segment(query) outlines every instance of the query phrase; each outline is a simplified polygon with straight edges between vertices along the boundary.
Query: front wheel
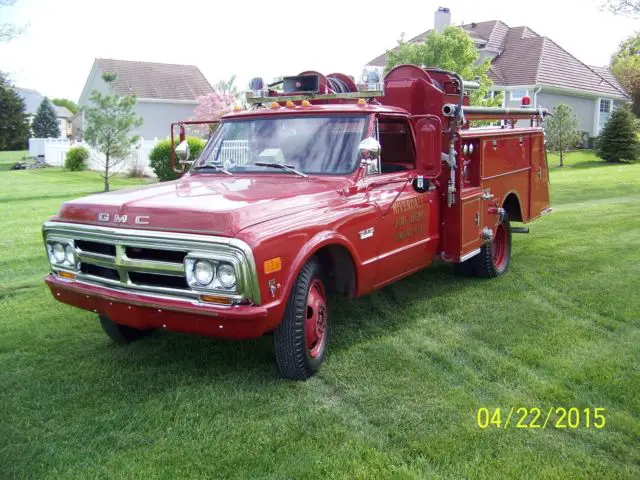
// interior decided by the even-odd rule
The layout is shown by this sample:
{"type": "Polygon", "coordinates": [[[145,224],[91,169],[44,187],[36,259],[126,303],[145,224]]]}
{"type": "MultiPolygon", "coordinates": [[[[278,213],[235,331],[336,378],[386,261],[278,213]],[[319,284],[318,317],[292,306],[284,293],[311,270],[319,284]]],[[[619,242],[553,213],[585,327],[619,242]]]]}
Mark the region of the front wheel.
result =
{"type": "Polygon", "coordinates": [[[103,315],[99,316],[100,323],[105,333],[116,343],[125,344],[133,342],[149,334],[150,330],[143,330],[116,323],[108,317],[103,315]]]}
{"type": "Polygon", "coordinates": [[[321,266],[315,257],[307,262],[298,276],[290,294],[282,321],[273,334],[276,362],[279,372],[282,377],[294,380],[306,380],[317,372],[326,357],[329,337],[328,322],[328,314],[326,290],[322,275],[321,266]]]}

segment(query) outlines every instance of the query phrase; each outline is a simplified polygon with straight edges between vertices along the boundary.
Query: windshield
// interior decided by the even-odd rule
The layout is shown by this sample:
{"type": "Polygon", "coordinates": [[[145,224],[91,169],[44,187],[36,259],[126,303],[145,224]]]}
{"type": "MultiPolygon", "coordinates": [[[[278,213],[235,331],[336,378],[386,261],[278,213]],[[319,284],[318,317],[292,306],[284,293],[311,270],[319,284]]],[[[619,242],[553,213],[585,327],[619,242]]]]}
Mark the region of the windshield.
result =
{"type": "Polygon", "coordinates": [[[358,146],[364,135],[366,116],[353,117],[337,116],[332,117],[306,116],[300,117],[256,118],[223,122],[219,127],[194,166],[196,170],[205,171],[208,166],[222,168],[231,173],[252,172],[262,172],[287,174],[292,171],[287,168],[271,168],[285,166],[305,174],[348,174],[355,170],[358,159],[358,146]]]}

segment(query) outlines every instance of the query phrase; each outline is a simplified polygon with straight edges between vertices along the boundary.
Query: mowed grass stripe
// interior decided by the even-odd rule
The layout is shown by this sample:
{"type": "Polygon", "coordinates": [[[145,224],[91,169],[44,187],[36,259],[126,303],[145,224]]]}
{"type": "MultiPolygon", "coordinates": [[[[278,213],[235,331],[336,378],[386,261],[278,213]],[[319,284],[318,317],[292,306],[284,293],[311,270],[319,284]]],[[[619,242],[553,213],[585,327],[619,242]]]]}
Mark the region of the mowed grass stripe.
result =
{"type": "MultiPolygon", "coordinates": [[[[124,348],[112,345],[100,330],[94,314],[56,303],[41,282],[46,267],[39,229],[44,216],[57,209],[62,199],[24,200],[9,205],[22,217],[0,215],[0,223],[9,225],[2,246],[20,245],[15,257],[1,260],[0,292],[11,292],[12,280],[29,288],[0,298],[0,362],[0,416],[0,437],[10,441],[0,443],[0,477],[73,478],[633,478],[640,476],[640,350],[639,297],[640,165],[603,165],[587,153],[570,154],[567,167],[550,171],[555,213],[532,225],[530,234],[514,236],[514,256],[508,275],[491,281],[454,277],[450,266],[441,264],[357,301],[332,299],[332,341],[329,358],[319,375],[301,384],[277,379],[270,338],[233,342],[162,332],[124,348]],[[502,408],[505,418],[510,407],[606,407],[607,426],[602,430],[478,429],[475,420],[478,407],[502,408]]],[[[70,173],[52,170],[45,178],[69,192],[69,198],[100,188],[100,180],[81,173],[89,185],[65,183],[70,173]]],[[[18,198],[32,197],[41,179],[30,172],[4,172],[0,176],[22,174],[18,198]]]]}

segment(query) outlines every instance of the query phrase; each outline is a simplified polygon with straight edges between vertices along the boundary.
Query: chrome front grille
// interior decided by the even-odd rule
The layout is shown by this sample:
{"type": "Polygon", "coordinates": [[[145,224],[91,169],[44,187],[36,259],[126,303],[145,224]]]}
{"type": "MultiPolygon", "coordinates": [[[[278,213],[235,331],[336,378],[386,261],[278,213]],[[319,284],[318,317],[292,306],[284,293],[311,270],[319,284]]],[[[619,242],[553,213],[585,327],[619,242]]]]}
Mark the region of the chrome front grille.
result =
{"type": "Polygon", "coordinates": [[[95,276],[112,281],[117,281],[124,285],[151,285],[164,288],[179,288],[184,290],[189,289],[185,279],[184,265],[183,261],[188,252],[179,250],[154,249],[135,247],[114,243],[114,244],[95,242],[86,243],[75,241],[76,255],[80,262],[80,270],[82,274],[95,276]],[[154,251],[155,260],[131,258],[127,252],[148,251],[154,251]],[[158,277],[154,280],[149,278],[144,282],[145,276],[150,277],[158,277]],[[95,251],[113,253],[113,255],[101,253],[95,251]],[[97,266],[103,269],[90,268],[97,266]]]}
{"type": "Polygon", "coordinates": [[[200,295],[210,293],[212,290],[198,290],[189,287],[186,280],[184,260],[187,255],[201,254],[232,263],[237,270],[237,292],[214,291],[220,295],[226,295],[236,302],[248,301],[259,305],[260,298],[253,255],[247,244],[235,239],[212,236],[114,228],[56,222],[47,222],[43,228],[44,239],[64,239],[73,241],[79,268],[74,271],[77,281],[120,289],[198,299],[200,295]]]}

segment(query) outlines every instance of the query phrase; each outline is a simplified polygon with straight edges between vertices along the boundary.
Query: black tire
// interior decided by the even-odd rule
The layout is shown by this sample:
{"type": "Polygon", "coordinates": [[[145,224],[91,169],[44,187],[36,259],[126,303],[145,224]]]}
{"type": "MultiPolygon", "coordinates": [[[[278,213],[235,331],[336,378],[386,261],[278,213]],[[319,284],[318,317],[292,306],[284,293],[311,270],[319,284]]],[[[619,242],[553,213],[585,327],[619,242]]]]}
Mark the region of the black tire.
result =
{"type": "Polygon", "coordinates": [[[107,335],[116,343],[125,344],[133,342],[149,334],[151,330],[143,330],[116,323],[106,316],[100,315],[99,318],[102,328],[107,335]]]}
{"type": "Polygon", "coordinates": [[[458,276],[466,277],[470,276],[474,274],[473,269],[471,263],[471,259],[461,263],[454,263],[454,274],[458,276]]]}
{"type": "Polygon", "coordinates": [[[306,380],[316,373],[326,358],[329,339],[329,332],[326,307],[326,290],[321,268],[317,259],[313,257],[304,265],[295,282],[288,299],[286,309],[282,321],[274,331],[273,336],[276,363],[280,376],[292,380],[306,380]],[[309,321],[314,314],[323,317],[323,326],[321,343],[316,343],[310,352],[307,328],[309,321]],[[309,303],[312,293],[318,290],[320,285],[324,294],[324,312],[321,304],[317,312],[310,311],[309,303]]]}
{"type": "Polygon", "coordinates": [[[485,278],[493,278],[505,274],[510,264],[511,252],[511,243],[512,237],[510,223],[507,214],[505,213],[502,221],[496,229],[493,239],[486,243],[481,248],[481,252],[470,260],[473,273],[477,276],[485,278]],[[496,261],[495,250],[498,248],[501,243],[505,250],[497,256],[499,261],[496,261]]]}

